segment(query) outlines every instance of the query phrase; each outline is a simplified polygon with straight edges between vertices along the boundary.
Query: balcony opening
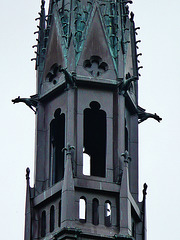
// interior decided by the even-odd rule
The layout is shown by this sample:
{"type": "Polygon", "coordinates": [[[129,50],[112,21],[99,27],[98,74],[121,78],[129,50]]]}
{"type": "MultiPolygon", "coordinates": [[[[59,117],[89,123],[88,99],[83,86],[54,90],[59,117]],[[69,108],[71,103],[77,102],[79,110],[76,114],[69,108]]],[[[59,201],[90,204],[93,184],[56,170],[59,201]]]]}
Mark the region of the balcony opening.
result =
{"type": "Polygon", "coordinates": [[[45,237],[46,233],[46,211],[43,211],[41,215],[41,237],[45,237]]]}
{"type": "Polygon", "coordinates": [[[93,199],[92,206],[92,221],[93,225],[97,225],[95,226],[99,225],[99,203],[98,199],[94,198],[96,199],[93,199]]]}
{"type": "Polygon", "coordinates": [[[125,127],[125,150],[129,151],[129,135],[127,127],[125,127]]]}
{"type": "Polygon", "coordinates": [[[55,111],[54,115],[54,119],[51,121],[50,128],[50,132],[51,152],[51,164],[52,180],[52,184],[54,184],[61,180],[64,176],[64,154],[62,151],[65,145],[65,114],[63,113],[61,113],[61,109],[59,108],[55,111]]]}
{"type": "Polygon", "coordinates": [[[58,227],[62,226],[61,225],[61,199],[59,202],[59,209],[58,222],[58,227]]]}
{"type": "Polygon", "coordinates": [[[55,210],[53,204],[50,209],[50,232],[53,232],[54,231],[55,219],[55,210]]]}
{"type": "Polygon", "coordinates": [[[93,176],[105,177],[106,167],[106,112],[100,109],[101,107],[99,103],[95,101],[94,101],[89,104],[90,108],[85,109],[84,112],[84,152],[89,155],[90,159],[90,175],[93,176]]]}
{"type": "Polygon", "coordinates": [[[79,200],[79,220],[81,223],[85,223],[86,221],[86,210],[87,212],[86,205],[86,201],[85,197],[81,197],[79,200]]]}
{"type": "Polygon", "coordinates": [[[133,236],[136,240],[136,225],[134,219],[132,219],[132,238],[133,236]]]}

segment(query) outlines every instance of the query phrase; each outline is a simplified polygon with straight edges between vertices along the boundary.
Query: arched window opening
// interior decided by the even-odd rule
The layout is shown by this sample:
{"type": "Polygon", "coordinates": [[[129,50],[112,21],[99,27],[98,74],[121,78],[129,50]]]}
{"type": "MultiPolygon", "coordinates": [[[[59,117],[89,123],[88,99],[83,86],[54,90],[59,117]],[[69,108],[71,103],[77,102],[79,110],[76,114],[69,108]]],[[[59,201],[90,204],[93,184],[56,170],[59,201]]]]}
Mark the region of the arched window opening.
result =
{"type": "Polygon", "coordinates": [[[105,202],[105,207],[104,211],[105,215],[105,226],[110,227],[112,223],[111,220],[112,222],[112,218],[111,203],[108,201],[105,202]]]}
{"type": "Polygon", "coordinates": [[[61,113],[61,109],[59,108],[55,111],[54,115],[54,119],[51,121],[50,128],[50,132],[51,152],[51,166],[52,180],[52,184],[54,184],[61,180],[64,176],[64,154],[62,151],[65,145],[65,114],[63,113],[61,113]]]}
{"type": "Polygon", "coordinates": [[[79,220],[81,223],[85,223],[86,221],[86,199],[83,197],[82,196],[79,200],[79,220]]]}
{"type": "Polygon", "coordinates": [[[53,205],[52,205],[50,209],[50,232],[53,232],[54,231],[55,219],[55,209],[53,205]]]}
{"type": "Polygon", "coordinates": [[[136,238],[136,225],[134,219],[132,219],[132,237],[136,238]]]}
{"type": "Polygon", "coordinates": [[[41,215],[41,237],[45,237],[46,233],[46,211],[43,211],[41,215]]]}
{"type": "Polygon", "coordinates": [[[90,164],[90,157],[85,151],[85,147],[83,150],[83,175],[90,176],[91,171],[90,164]]]}
{"type": "Polygon", "coordinates": [[[127,127],[125,127],[125,150],[127,150],[128,152],[129,148],[129,135],[127,127]]]}
{"type": "Polygon", "coordinates": [[[99,225],[99,203],[98,199],[94,198],[96,199],[93,199],[92,206],[92,223],[95,225],[99,225]]]}
{"type": "Polygon", "coordinates": [[[94,101],[89,104],[90,108],[85,109],[84,112],[84,152],[90,156],[90,169],[91,173],[90,175],[94,176],[105,177],[106,167],[106,112],[100,109],[101,107],[99,103],[95,101],[94,101]]]}
{"type": "Polygon", "coordinates": [[[58,227],[62,226],[61,225],[61,201],[60,199],[59,205],[59,209],[58,222],[58,227]]]}

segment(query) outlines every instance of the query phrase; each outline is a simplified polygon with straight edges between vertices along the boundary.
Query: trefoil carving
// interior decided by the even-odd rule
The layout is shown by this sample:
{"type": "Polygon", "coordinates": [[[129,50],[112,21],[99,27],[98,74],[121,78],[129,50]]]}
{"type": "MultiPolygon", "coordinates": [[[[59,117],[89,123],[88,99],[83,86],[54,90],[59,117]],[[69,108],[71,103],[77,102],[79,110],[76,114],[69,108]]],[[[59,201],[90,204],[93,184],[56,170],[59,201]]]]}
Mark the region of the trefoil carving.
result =
{"type": "Polygon", "coordinates": [[[91,56],[90,59],[86,60],[85,60],[83,65],[86,71],[87,71],[94,77],[99,77],[103,74],[108,70],[108,64],[102,61],[102,58],[98,56],[91,56]]]}

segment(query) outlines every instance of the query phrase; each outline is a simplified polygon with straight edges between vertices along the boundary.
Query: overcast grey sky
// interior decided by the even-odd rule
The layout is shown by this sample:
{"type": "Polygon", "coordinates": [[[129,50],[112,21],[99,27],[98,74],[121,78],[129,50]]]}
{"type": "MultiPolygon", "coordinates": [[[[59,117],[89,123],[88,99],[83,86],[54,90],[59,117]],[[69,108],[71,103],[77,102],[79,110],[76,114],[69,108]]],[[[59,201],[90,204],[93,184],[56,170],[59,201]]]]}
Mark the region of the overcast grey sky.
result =
{"type": "MultiPolygon", "coordinates": [[[[140,140],[139,149],[140,171],[140,200],[141,196],[142,186],[145,181],[148,185],[147,205],[148,223],[148,240],[161,239],[165,240],[174,239],[178,239],[180,207],[179,201],[180,197],[180,191],[179,187],[180,179],[180,159],[179,155],[180,143],[180,110],[179,106],[180,100],[179,58],[180,54],[180,25],[179,21],[180,1],[178,0],[171,1],[167,0],[134,0],[134,4],[130,8],[134,11],[136,26],[142,27],[137,38],[142,41],[139,45],[139,52],[142,52],[141,63],[144,68],[140,71],[142,76],[139,81],[139,104],[149,112],[156,113],[162,117],[163,121],[159,123],[151,119],[139,125],[140,140]]],[[[33,112],[22,104],[13,105],[10,100],[18,96],[27,97],[35,93],[35,88],[36,84],[34,63],[29,60],[35,56],[31,47],[36,43],[34,34],[37,24],[34,20],[38,15],[40,8],[40,0],[33,0],[29,1],[23,0],[11,0],[5,1],[1,0],[1,12],[0,16],[1,26],[0,51],[1,56],[0,61],[0,79],[1,83],[0,92],[0,107],[1,111],[0,126],[0,147],[1,151],[0,164],[0,187],[1,191],[0,206],[0,226],[2,239],[23,239],[24,231],[25,180],[25,171],[26,167],[30,167],[31,171],[31,185],[33,185],[34,151],[34,136],[35,117],[33,112]]]]}

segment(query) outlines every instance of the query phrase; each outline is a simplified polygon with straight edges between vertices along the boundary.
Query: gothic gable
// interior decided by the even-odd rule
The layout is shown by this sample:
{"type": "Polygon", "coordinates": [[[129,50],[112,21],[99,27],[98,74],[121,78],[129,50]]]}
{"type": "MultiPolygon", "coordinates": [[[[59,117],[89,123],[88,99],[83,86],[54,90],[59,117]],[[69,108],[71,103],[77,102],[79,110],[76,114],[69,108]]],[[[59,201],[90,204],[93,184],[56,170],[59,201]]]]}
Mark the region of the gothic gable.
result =
{"type": "Polygon", "coordinates": [[[46,51],[46,56],[44,64],[44,71],[42,84],[41,89],[41,94],[43,95],[55,88],[60,84],[62,83],[63,79],[62,73],[59,72],[59,68],[62,67],[62,69],[65,65],[65,49],[63,49],[64,43],[58,31],[58,27],[55,21],[54,21],[51,27],[51,29],[48,40],[46,51]]]}
{"type": "Polygon", "coordinates": [[[105,81],[116,80],[117,76],[116,75],[115,68],[108,44],[105,31],[104,30],[104,26],[98,7],[96,7],[92,21],[90,26],[88,30],[88,33],[86,39],[84,43],[83,49],[77,65],[77,75],[85,76],[85,77],[94,81],[99,81],[103,80],[105,81]]]}

